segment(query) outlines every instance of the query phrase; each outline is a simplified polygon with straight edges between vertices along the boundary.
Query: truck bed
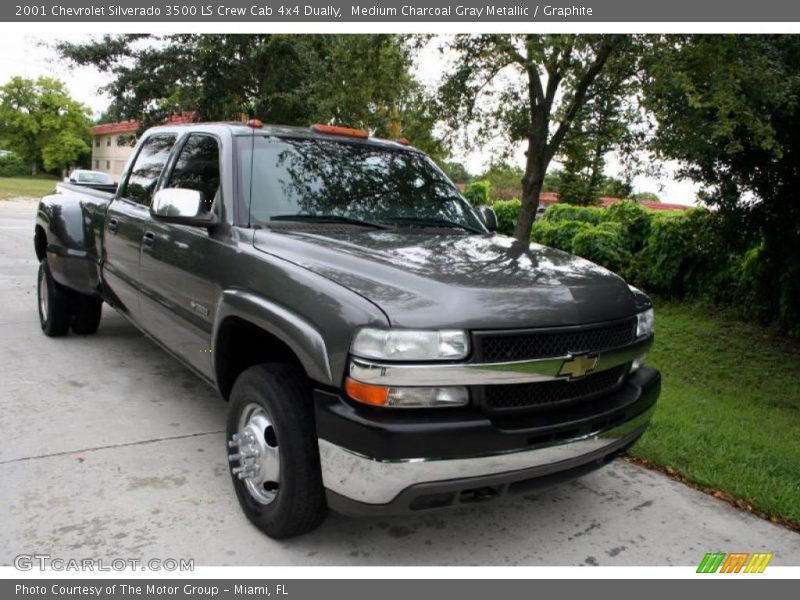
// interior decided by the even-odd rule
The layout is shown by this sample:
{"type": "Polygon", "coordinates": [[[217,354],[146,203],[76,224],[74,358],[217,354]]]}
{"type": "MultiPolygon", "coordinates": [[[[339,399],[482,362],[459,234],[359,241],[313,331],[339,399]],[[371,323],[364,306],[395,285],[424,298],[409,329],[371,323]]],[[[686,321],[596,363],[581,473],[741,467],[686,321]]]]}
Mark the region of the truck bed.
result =
{"type": "Polygon", "coordinates": [[[116,190],[110,191],[108,186],[88,186],[62,182],[57,184],[55,192],[41,199],[37,212],[35,237],[37,256],[41,260],[46,253],[57,258],[49,263],[55,280],[63,285],[86,294],[100,294],[100,262],[102,255],[101,243],[106,209],[113,198],[116,190]]]}

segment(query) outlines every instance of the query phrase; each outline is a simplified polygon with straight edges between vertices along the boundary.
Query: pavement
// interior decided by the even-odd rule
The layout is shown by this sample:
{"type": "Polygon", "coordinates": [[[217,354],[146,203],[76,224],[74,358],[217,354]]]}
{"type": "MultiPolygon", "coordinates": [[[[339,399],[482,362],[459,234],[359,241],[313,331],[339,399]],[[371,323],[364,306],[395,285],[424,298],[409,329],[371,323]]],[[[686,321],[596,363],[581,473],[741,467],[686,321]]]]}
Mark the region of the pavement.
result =
{"type": "Polygon", "coordinates": [[[37,552],[63,558],[189,558],[206,565],[697,565],[707,551],[774,552],[773,565],[800,565],[800,535],[754,516],[654,472],[619,460],[585,478],[536,493],[426,516],[354,519],[332,514],[318,530],[299,538],[274,542],[250,525],[239,509],[229,480],[223,431],[226,405],[212,390],[106,306],[98,334],[52,339],[41,334],[37,318],[35,282],[37,265],[32,242],[35,201],[0,201],[0,373],[0,565],[9,565],[18,554],[37,552]]]}

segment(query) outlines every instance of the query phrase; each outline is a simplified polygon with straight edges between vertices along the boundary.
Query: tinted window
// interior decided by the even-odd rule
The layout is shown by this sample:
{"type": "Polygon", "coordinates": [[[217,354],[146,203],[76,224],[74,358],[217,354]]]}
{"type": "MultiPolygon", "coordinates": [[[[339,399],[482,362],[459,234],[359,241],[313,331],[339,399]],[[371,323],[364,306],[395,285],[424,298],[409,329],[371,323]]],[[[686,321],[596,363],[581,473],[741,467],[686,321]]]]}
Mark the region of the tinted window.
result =
{"type": "Polygon", "coordinates": [[[322,140],[259,137],[240,144],[239,160],[241,188],[251,194],[250,215],[255,221],[266,222],[273,218],[294,215],[334,215],[380,222],[396,223],[404,219],[424,219],[445,220],[481,229],[481,224],[469,206],[443,174],[423,155],[411,151],[391,149],[375,145],[322,140]]]}
{"type": "Polygon", "coordinates": [[[138,154],[123,191],[121,195],[134,201],[148,206],[151,202],[154,188],[167,160],[175,141],[175,135],[156,135],[147,139],[142,146],[138,154]]]}
{"type": "Polygon", "coordinates": [[[188,138],[181,151],[166,187],[183,188],[195,190],[202,192],[202,199],[205,212],[210,210],[219,188],[220,180],[219,157],[219,150],[217,140],[209,135],[193,134],[188,138]]]}

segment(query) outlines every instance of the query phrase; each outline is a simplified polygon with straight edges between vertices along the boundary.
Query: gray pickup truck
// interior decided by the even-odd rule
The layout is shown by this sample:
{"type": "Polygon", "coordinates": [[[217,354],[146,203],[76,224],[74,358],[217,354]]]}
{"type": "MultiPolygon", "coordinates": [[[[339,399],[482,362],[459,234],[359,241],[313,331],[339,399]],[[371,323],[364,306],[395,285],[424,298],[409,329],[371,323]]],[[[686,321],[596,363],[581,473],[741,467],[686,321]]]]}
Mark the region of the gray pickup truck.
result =
{"type": "Polygon", "coordinates": [[[646,429],[660,390],[660,374],[643,364],[653,340],[653,310],[648,297],[608,271],[575,256],[493,233],[497,221],[489,208],[473,209],[432,161],[404,141],[373,140],[365,131],[321,125],[305,129],[250,123],[153,127],[142,136],[115,193],[65,183],[40,201],[35,228],[35,252],[39,260],[38,303],[42,329],[48,336],[95,333],[105,302],[209,384],[229,403],[226,445],[234,489],[247,518],[273,538],[305,533],[320,524],[328,508],[347,514],[396,514],[436,510],[525,491],[587,473],[625,451],[646,429]]]}

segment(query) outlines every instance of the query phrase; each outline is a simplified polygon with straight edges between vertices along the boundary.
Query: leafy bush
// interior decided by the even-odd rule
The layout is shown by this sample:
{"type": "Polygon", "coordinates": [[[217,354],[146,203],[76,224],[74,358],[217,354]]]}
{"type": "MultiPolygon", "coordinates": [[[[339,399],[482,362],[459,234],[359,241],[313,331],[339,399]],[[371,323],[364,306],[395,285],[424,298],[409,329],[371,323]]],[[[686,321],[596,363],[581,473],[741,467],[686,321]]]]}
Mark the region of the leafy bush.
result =
{"type": "Polygon", "coordinates": [[[686,224],[686,216],[675,218],[655,217],[651,223],[651,231],[642,252],[637,256],[633,270],[636,283],[647,289],[664,293],[669,293],[675,291],[682,272],[682,267],[686,261],[690,259],[689,253],[693,252],[690,242],[691,237],[686,224]]]}
{"type": "Polygon", "coordinates": [[[624,228],[620,223],[605,222],[593,226],[584,224],[577,232],[572,241],[572,252],[580,256],[618,273],[624,273],[628,268],[631,262],[631,256],[626,246],[624,235],[624,228]]]}
{"type": "Polygon", "coordinates": [[[586,207],[557,203],[549,206],[542,217],[544,221],[580,221],[595,224],[602,222],[604,209],[595,207],[586,207]]]}
{"type": "Polygon", "coordinates": [[[492,206],[497,216],[497,232],[507,235],[512,235],[518,217],[521,206],[521,201],[517,199],[511,199],[513,200],[496,201],[492,206]]]}
{"type": "MultiPolygon", "coordinates": [[[[784,273],[777,288],[768,282],[776,280],[768,269],[773,268],[765,258],[764,243],[760,233],[733,215],[697,208],[686,211],[648,211],[633,201],[617,203],[606,209],[558,204],[550,206],[532,228],[531,241],[574,253],[616,272],[646,291],[678,298],[691,298],[716,305],[733,307],[744,317],[774,324],[779,331],[800,338],[800,273],[784,273]]],[[[520,209],[520,201],[494,202],[500,233],[512,234],[520,209]]]]}
{"type": "Polygon", "coordinates": [[[30,166],[25,164],[21,158],[17,155],[12,153],[2,157],[0,157],[0,176],[5,177],[16,177],[30,174],[30,166]]]}
{"type": "Polygon", "coordinates": [[[572,252],[572,245],[573,239],[581,229],[593,227],[589,224],[581,221],[549,221],[541,219],[534,223],[532,230],[531,239],[536,242],[568,252],[572,252]]]}
{"type": "Polygon", "coordinates": [[[488,205],[490,201],[490,195],[491,185],[489,181],[485,180],[478,180],[467,185],[464,192],[464,195],[473,206],[488,205]]]}
{"type": "Polygon", "coordinates": [[[629,251],[636,252],[642,249],[650,233],[652,216],[647,210],[637,203],[632,201],[622,201],[609,206],[602,214],[603,221],[622,224],[623,230],[623,237],[629,251]]]}

